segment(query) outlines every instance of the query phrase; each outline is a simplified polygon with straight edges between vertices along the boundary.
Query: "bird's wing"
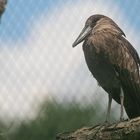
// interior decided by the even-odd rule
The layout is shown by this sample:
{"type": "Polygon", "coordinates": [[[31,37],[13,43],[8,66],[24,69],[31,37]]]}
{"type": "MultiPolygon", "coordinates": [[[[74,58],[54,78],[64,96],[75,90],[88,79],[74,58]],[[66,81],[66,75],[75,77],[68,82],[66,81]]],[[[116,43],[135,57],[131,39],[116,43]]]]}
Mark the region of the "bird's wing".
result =
{"type": "Polygon", "coordinates": [[[135,61],[138,65],[139,67],[140,65],[140,59],[138,54],[135,48],[126,40],[122,38],[124,40],[128,43],[127,44],[126,46],[128,50],[129,50],[135,61]]]}
{"type": "Polygon", "coordinates": [[[133,46],[124,38],[123,37],[119,37],[118,40],[118,47],[121,47],[120,52],[121,50],[124,57],[122,57],[122,66],[114,65],[118,67],[117,73],[118,71],[119,75],[119,78],[121,82],[122,86],[123,89],[126,97],[124,104],[126,111],[129,117],[132,118],[139,116],[140,116],[140,83],[139,70],[140,60],[137,52],[133,46]]]}
{"type": "Polygon", "coordinates": [[[139,68],[140,60],[138,55],[136,51],[133,47],[123,36],[108,32],[101,32],[94,35],[92,42],[99,52],[101,50],[105,52],[107,57],[108,57],[111,64],[114,68],[117,74],[124,92],[124,104],[126,111],[127,115],[128,113],[129,118],[140,116],[140,85],[139,68]]]}

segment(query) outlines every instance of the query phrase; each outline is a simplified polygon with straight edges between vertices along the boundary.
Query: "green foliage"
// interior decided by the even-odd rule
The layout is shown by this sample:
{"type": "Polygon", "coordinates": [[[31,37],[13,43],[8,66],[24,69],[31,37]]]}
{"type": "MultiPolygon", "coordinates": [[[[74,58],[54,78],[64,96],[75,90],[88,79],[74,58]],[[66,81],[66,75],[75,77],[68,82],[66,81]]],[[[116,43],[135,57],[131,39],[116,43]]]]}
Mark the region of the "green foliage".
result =
{"type": "Polygon", "coordinates": [[[59,103],[47,102],[41,107],[37,117],[36,119],[29,122],[23,123],[13,136],[12,140],[54,140],[57,134],[61,132],[64,132],[71,131],[84,126],[94,125],[96,123],[92,121],[94,120],[97,120],[95,115],[96,113],[95,111],[99,109],[96,105],[96,110],[90,105],[85,107],[81,107],[80,105],[75,103],[63,104],[59,103]]]}

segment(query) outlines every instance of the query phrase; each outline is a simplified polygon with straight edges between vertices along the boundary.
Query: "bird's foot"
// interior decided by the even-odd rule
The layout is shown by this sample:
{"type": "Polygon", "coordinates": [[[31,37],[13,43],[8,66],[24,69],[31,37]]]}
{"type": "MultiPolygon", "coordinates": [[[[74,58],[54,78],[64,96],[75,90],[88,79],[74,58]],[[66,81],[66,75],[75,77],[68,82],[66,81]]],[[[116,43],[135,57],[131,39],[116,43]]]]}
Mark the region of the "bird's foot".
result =
{"type": "Polygon", "coordinates": [[[120,118],[120,120],[115,122],[114,123],[114,128],[116,128],[117,127],[119,123],[127,121],[129,121],[129,119],[120,118]]]}
{"type": "Polygon", "coordinates": [[[119,119],[121,120],[114,122],[118,124],[119,123],[130,120],[128,119],[126,119],[122,117],[119,119]]]}
{"type": "Polygon", "coordinates": [[[105,130],[109,125],[110,127],[110,123],[107,121],[104,122],[100,125],[97,126],[96,129],[94,136],[96,136],[97,133],[103,131],[101,130],[105,130]]]}
{"type": "Polygon", "coordinates": [[[103,124],[106,125],[107,125],[111,124],[109,120],[107,118],[103,124]]]}
{"type": "Polygon", "coordinates": [[[122,117],[121,117],[119,122],[122,122],[126,120],[122,117]]]}

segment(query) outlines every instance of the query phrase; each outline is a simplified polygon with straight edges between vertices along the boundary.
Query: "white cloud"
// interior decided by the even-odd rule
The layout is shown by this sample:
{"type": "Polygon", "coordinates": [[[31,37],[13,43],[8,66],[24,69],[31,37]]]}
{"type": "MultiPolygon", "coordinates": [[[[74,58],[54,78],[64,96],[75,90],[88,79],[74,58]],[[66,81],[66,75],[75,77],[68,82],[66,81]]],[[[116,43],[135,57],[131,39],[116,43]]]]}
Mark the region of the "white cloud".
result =
{"type": "MultiPolygon", "coordinates": [[[[90,101],[96,100],[101,96],[97,94],[93,95],[95,91],[101,92],[101,89],[96,87],[96,81],[94,80],[89,72],[84,60],[81,44],[74,49],[72,49],[72,44],[75,39],[83,27],[86,19],[91,15],[98,13],[103,14],[109,16],[115,20],[125,31],[130,41],[131,40],[136,47],[139,42],[137,35],[121,12],[121,9],[110,0],[106,2],[107,1],[101,0],[88,0],[85,2],[79,0],[78,2],[72,5],[64,5],[65,7],[58,8],[51,12],[49,17],[44,14],[36,19],[30,29],[30,33],[28,38],[25,42],[19,43],[15,42],[5,43],[5,42],[1,45],[0,56],[0,65],[1,69],[0,76],[0,95],[1,116],[4,117],[7,113],[9,117],[28,117],[32,116],[40,103],[45,98],[49,98],[53,96],[60,100],[73,98],[79,100],[82,98],[86,98],[90,101]],[[134,37],[135,35],[135,40],[132,40],[134,37]]],[[[101,94],[103,96],[105,95],[101,94]]]]}

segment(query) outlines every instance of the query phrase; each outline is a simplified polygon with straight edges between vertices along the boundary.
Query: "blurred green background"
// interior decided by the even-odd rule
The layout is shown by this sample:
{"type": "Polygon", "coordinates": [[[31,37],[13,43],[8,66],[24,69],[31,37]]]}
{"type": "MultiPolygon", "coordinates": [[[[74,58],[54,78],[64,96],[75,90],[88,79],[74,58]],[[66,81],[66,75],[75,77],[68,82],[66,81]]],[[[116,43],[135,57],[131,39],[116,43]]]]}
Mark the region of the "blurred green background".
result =
{"type": "MultiPolygon", "coordinates": [[[[1,135],[0,139],[3,140],[47,140],[55,140],[56,136],[60,133],[73,131],[82,127],[89,126],[93,126],[97,124],[102,124],[105,120],[105,112],[104,114],[102,108],[98,103],[94,103],[94,105],[88,105],[82,106],[79,104],[75,102],[67,103],[59,103],[55,101],[54,102],[50,101],[45,101],[40,107],[35,118],[31,120],[25,120],[20,122],[16,127],[12,128],[12,125],[7,127],[6,125],[5,127],[3,123],[1,126],[1,135]]],[[[115,121],[115,114],[111,116],[111,121],[115,121]]]]}
{"type": "MultiPolygon", "coordinates": [[[[79,105],[75,103],[67,104],[62,104],[58,103],[48,102],[43,105],[40,110],[37,117],[33,120],[28,122],[23,122],[21,126],[17,129],[13,136],[13,140],[19,140],[17,139],[26,140],[47,140],[45,139],[51,140],[55,140],[57,134],[60,133],[65,132],[72,131],[84,126],[90,126],[96,124],[98,120],[96,114],[97,109],[101,109],[98,107],[96,109],[92,106],[82,107],[79,105]]],[[[101,116],[100,118],[102,121],[103,116],[101,116]]]]}

